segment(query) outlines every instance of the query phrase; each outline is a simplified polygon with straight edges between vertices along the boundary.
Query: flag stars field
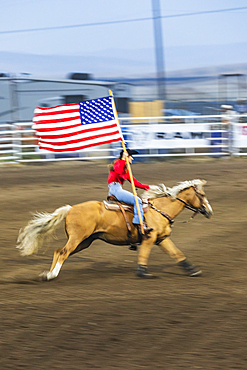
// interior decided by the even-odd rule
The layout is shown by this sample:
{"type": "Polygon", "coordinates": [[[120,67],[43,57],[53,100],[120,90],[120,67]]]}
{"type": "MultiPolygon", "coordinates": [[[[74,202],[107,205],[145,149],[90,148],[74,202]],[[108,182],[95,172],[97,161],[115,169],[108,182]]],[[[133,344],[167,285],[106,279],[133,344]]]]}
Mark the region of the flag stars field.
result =
{"type": "Polygon", "coordinates": [[[93,146],[100,145],[123,140],[118,118],[114,108],[114,101],[112,96],[87,101],[76,104],[70,104],[47,108],[39,107],[35,109],[33,121],[33,127],[39,140],[39,148],[55,152],[65,152],[81,150],[93,146]]]}

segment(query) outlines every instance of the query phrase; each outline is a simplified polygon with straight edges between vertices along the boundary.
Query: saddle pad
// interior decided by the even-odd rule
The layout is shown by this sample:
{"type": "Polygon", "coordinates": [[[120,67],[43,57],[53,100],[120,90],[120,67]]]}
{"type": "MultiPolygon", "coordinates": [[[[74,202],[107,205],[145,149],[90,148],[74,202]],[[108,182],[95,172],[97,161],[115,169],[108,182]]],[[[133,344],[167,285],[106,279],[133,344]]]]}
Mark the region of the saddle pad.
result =
{"type": "MultiPolygon", "coordinates": [[[[117,211],[120,210],[120,209],[119,205],[115,202],[108,202],[104,200],[103,202],[105,206],[106,209],[111,210],[117,211]]],[[[125,206],[125,204],[121,204],[124,210],[126,211],[133,212],[133,207],[130,206],[126,204],[125,206]]]]}
{"type": "MultiPolygon", "coordinates": [[[[104,200],[103,202],[105,206],[106,209],[111,210],[117,211],[121,209],[120,208],[119,205],[115,202],[109,202],[104,200]]],[[[121,203],[122,206],[125,211],[133,212],[133,206],[121,203]]],[[[149,207],[148,205],[144,205],[143,208],[144,213],[147,212],[147,211],[149,207]]]]}

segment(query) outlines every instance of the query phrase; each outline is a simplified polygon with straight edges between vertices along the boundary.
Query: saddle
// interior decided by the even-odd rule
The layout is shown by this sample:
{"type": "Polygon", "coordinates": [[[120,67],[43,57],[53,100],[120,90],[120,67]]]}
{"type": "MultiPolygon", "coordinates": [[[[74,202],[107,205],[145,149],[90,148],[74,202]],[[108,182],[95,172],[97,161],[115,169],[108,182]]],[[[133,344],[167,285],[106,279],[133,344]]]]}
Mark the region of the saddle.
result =
{"type": "MultiPolygon", "coordinates": [[[[115,196],[111,195],[107,197],[107,201],[104,200],[103,202],[104,204],[106,209],[115,211],[119,211],[123,209],[125,211],[133,212],[134,211],[134,207],[132,205],[119,201],[115,196]]],[[[148,203],[144,203],[143,206],[143,212],[145,213],[148,211],[149,207],[148,203]]]]}
{"type": "MultiPolygon", "coordinates": [[[[123,202],[118,201],[118,200],[115,196],[111,195],[107,197],[107,201],[104,200],[103,202],[106,209],[109,210],[117,211],[121,211],[124,217],[127,227],[127,234],[130,244],[132,244],[132,240],[131,227],[126,215],[126,211],[129,212],[134,212],[134,207],[130,205],[123,202]]],[[[145,214],[148,211],[149,207],[149,205],[147,204],[143,204],[143,210],[145,214]]],[[[141,235],[139,235],[139,243],[141,240],[140,241],[141,235]]]]}
{"type": "Polygon", "coordinates": [[[133,206],[130,205],[126,203],[118,201],[117,198],[112,195],[111,195],[107,197],[107,201],[104,200],[103,202],[105,206],[106,209],[115,211],[119,211],[123,209],[124,211],[133,212],[133,206]]]}

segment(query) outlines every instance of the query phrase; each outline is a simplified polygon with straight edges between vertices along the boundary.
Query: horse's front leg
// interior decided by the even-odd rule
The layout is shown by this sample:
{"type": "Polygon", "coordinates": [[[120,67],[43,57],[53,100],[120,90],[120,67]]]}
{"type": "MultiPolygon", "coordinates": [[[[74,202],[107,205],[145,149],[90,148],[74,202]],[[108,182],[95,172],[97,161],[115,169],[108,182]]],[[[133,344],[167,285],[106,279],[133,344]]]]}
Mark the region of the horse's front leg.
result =
{"type": "Polygon", "coordinates": [[[175,259],[177,263],[179,263],[184,260],[186,259],[185,255],[179,250],[171,240],[169,237],[166,237],[165,239],[158,244],[161,249],[168,253],[171,258],[175,259]]]}
{"type": "Polygon", "coordinates": [[[202,274],[202,271],[197,268],[197,267],[193,265],[187,260],[185,256],[175,245],[171,240],[168,236],[166,239],[159,243],[160,248],[169,254],[171,258],[175,259],[179,267],[183,268],[189,276],[198,276],[202,274]]]}

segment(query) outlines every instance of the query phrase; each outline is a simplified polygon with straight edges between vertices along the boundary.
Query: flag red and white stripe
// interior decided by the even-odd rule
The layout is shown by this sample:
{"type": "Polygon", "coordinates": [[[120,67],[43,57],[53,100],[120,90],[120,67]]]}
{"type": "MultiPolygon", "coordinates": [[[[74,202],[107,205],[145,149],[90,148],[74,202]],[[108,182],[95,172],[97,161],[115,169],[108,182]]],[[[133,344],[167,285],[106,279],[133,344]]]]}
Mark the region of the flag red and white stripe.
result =
{"type": "Polygon", "coordinates": [[[113,96],[97,99],[74,104],[61,105],[49,108],[37,107],[34,112],[33,127],[39,140],[39,148],[55,152],[64,152],[81,150],[86,148],[123,140],[121,131],[114,107],[113,96]]]}

